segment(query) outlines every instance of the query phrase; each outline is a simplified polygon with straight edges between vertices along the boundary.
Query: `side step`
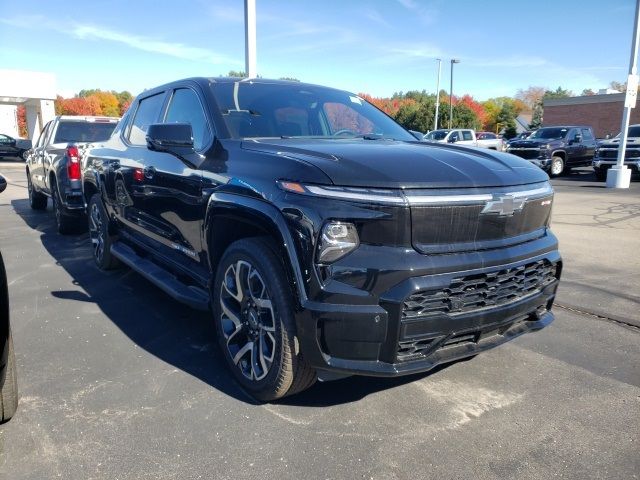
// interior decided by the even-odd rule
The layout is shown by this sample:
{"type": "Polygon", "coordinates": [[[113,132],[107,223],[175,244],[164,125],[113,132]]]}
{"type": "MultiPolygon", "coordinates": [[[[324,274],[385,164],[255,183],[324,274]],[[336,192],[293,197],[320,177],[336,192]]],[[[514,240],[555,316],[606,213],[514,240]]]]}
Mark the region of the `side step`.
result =
{"type": "Polygon", "coordinates": [[[137,255],[133,249],[121,242],[117,242],[111,246],[111,253],[126,265],[137,272],[173,298],[197,310],[209,310],[209,296],[206,291],[198,287],[186,285],[178,280],[173,274],[150,261],[137,255]]]}

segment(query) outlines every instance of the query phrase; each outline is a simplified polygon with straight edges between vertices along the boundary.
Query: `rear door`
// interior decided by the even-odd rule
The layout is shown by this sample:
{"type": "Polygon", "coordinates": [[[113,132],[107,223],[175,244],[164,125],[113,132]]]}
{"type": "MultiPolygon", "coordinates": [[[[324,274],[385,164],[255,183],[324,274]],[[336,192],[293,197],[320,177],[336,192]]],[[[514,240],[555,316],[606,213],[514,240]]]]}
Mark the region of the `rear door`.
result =
{"type": "MultiPolygon", "coordinates": [[[[199,261],[199,255],[202,248],[202,229],[205,212],[205,205],[202,195],[202,172],[188,160],[169,153],[149,150],[145,156],[144,164],[145,180],[144,214],[148,224],[150,237],[161,243],[161,249],[164,255],[182,265],[186,262],[196,265],[199,261]]],[[[163,120],[164,123],[189,123],[192,128],[195,152],[202,154],[211,146],[213,139],[213,131],[204,107],[204,103],[200,94],[195,87],[174,88],[170,95],[163,120]]]]}
{"type": "Polygon", "coordinates": [[[38,140],[29,158],[29,169],[33,184],[37,186],[41,190],[45,188],[44,172],[43,168],[44,148],[48,141],[52,129],[55,122],[55,119],[46,124],[40,135],[38,140]]]}
{"type": "Polygon", "coordinates": [[[100,175],[105,179],[108,201],[115,212],[117,218],[129,233],[141,239],[146,238],[153,229],[148,216],[145,212],[145,200],[146,196],[144,170],[146,163],[146,157],[154,153],[147,149],[146,140],[146,135],[149,125],[159,122],[166,97],[166,92],[155,92],[147,96],[140,98],[133,107],[135,110],[123,131],[121,138],[126,148],[121,154],[107,159],[101,159],[97,167],[100,171],[100,175]]]}
{"type": "Polygon", "coordinates": [[[582,142],[585,148],[583,162],[587,164],[594,157],[595,153],[596,144],[596,140],[591,129],[589,128],[581,128],[582,136],[582,142]]]}

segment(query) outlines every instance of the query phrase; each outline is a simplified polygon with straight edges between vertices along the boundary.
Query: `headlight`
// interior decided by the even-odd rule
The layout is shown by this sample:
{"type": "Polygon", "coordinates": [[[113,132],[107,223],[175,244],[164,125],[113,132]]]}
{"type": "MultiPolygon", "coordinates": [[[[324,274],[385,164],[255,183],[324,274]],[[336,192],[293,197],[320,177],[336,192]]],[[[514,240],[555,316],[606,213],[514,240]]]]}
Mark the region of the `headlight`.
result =
{"type": "Polygon", "coordinates": [[[359,246],[359,238],[354,224],[335,221],[332,221],[325,224],[322,230],[319,241],[317,259],[318,263],[325,264],[332,263],[348,254],[359,246]]]}
{"type": "Polygon", "coordinates": [[[550,144],[543,144],[545,145],[540,145],[540,149],[543,150],[547,150],[551,148],[550,144]]]}

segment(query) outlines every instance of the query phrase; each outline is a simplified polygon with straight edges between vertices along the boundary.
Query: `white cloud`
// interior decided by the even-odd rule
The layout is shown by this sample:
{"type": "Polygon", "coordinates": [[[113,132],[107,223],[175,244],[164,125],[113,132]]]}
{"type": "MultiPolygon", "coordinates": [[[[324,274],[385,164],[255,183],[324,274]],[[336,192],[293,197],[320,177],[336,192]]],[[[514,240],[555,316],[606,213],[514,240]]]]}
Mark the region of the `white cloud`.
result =
{"type": "Polygon", "coordinates": [[[92,25],[84,25],[71,28],[64,26],[66,22],[55,22],[48,18],[38,15],[18,16],[0,19],[0,23],[23,28],[55,31],[62,34],[82,39],[99,40],[122,44],[134,49],[157,54],[162,54],[182,59],[220,65],[241,65],[242,63],[237,60],[204,48],[195,47],[176,42],[154,39],[115,30],[102,26],[92,25]]]}
{"type": "Polygon", "coordinates": [[[367,9],[362,12],[363,16],[376,23],[383,26],[387,27],[391,27],[391,25],[377,10],[373,9],[367,9]]]}
{"type": "Polygon", "coordinates": [[[218,65],[222,64],[237,63],[227,57],[216,53],[207,49],[185,45],[180,43],[161,41],[108,29],[108,28],[92,26],[79,26],[71,29],[72,34],[78,38],[85,39],[104,40],[123,44],[132,48],[148,52],[163,54],[186,60],[199,61],[218,65]]]}
{"type": "Polygon", "coordinates": [[[423,24],[431,24],[436,21],[438,16],[438,12],[435,8],[426,6],[420,4],[414,0],[397,0],[403,7],[410,11],[420,19],[423,24]]]}

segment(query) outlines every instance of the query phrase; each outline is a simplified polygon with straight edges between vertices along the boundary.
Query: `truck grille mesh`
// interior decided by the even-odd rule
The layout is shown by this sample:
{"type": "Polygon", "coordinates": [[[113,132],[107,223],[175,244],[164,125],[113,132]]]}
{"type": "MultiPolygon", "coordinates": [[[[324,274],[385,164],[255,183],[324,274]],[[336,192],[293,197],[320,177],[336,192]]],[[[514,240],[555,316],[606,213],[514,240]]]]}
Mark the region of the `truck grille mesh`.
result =
{"type": "Polygon", "coordinates": [[[402,315],[402,320],[433,315],[464,313],[507,304],[538,292],[547,285],[553,282],[556,277],[556,266],[547,260],[541,260],[523,265],[492,272],[470,275],[453,279],[449,287],[441,290],[434,290],[415,293],[404,300],[402,315]]]}

